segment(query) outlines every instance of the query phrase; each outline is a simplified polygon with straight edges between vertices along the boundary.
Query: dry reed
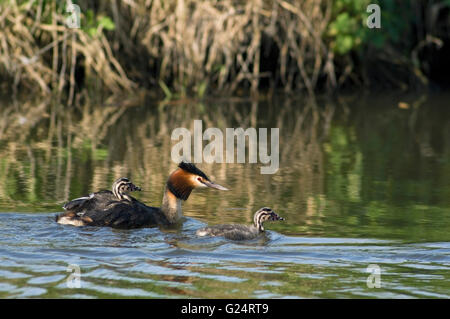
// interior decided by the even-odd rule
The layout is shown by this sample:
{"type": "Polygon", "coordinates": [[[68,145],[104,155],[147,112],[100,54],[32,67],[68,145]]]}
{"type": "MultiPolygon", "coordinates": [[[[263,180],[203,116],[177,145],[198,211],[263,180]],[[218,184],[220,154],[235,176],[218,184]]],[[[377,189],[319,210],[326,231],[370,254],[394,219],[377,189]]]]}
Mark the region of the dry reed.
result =
{"type": "Polygon", "coordinates": [[[58,11],[55,0],[45,6],[43,1],[36,3],[32,1],[23,2],[15,0],[0,2],[0,66],[3,76],[13,78],[12,88],[15,92],[20,84],[28,90],[33,90],[37,84],[42,94],[55,93],[60,96],[64,88],[69,87],[68,103],[72,105],[75,88],[75,69],[78,55],[84,58],[84,73],[93,73],[106,89],[113,91],[121,89],[130,89],[133,85],[114,56],[108,42],[100,27],[95,37],[90,37],[82,29],[68,28],[64,25],[67,14],[58,11]],[[51,22],[49,23],[44,17],[51,17],[51,22]]]}
{"type": "MultiPolygon", "coordinates": [[[[59,96],[65,87],[69,88],[69,105],[74,99],[76,63],[82,63],[87,77],[97,79],[110,91],[133,88],[133,84],[129,79],[128,73],[145,84],[145,77],[150,78],[150,84],[157,84],[185,94],[192,92],[202,96],[207,89],[234,92],[239,88],[249,87],[255,92],[259,87],[261,77],[277,78],[288,89],[306,88],[310,93],[315,89],[319,75],[325,75],[331,87],[336,84],[333,66],[333,55],[323,42],[322,37],[330,17],[331,3],[325,0],[292,2],[277,0],[266,2],[261,0],[241,1],[206,1],[192,0],[170,1],[131,1],[116,1],[109,7],[102,3],[104,11],[111,12],[116,29],[109,38],[99,29],[96,36],[90,36],[82,29],[71,29],[64,26],[66,15],[52,0],[51,5],[44,5],[43,1],[5,2],[0,3],[0,63],[2,71],[14,79],[12,88],[16,90],[19,84],[29,88],[37,86],[44,95],[54,90],[59,96]],[[278,73],[261,72],[262,44],[268,36],[280,52],[278,73]],[[138,55],[144,56],[148,68],[155,70],[155,74],[143,74],[141,65],[129,61],[138,55]],[[117,55],[111,45],[124,49],[117,55]],[[127,73],[122,66],[127,66],[127,73]],[[117,59],[119,54],[122,62],[117,59]]],[[[82,23],[86,19],[83,10],[84,1],[79,1],[82,8],[82,23]]]]}
{"type": "MultiPolygon", "coordinates": [[[[264,85],[268,87],[282,86],[286,91],[303,90],[313,93],[318,87],[337,88],[350,79],[353,83],[366,84],[371,82],[364,70],[355,70],[353,58],[347,54],[338,63],[327,32],[335,14],[332,0],[221,0],[129,0],[99,1],[94,5],[88,0],[77,1],[81,8],[81,29],[69,29],[65,24],[64,1],[26,1],[12,0],[0,2],[0,77],[11,79],[12,89],[38,87],[42,94],[67,92],[68,104],[72,104],[80,81],[76,79],[81,69],[86,76],[84,80],[88,87],[100,87],[112,92],[133,90],[137,85],[163,92],[169,97],[195,95],[202,97],[207,93],[234,93],[249,89],[256,93],[264,85]],[[98,17],[111,17],[113,27],[106,32],[98,21],[98,17]],[[92,27],[97,30],[92,35],[88,29],[92,27]]],[[[442,33],[445,27],[438,27],[437,13],[447,8],[439,3],[422,8],[420,3],[410,5],[418,12],[424,9],[425,23],[417,23],[418,41],[410,56],[403,55],[390,45],[378,53],[377,61],[386,64],[380,72],[393,65],[401,69],[399,77],[405,73],[426,83],[426,77],[421,70],[419,55],[428,46],[443,46],[439,36],[449,36],[442,33]]],[[[409,84],[393,80],[399,87],[409,84]]]]}

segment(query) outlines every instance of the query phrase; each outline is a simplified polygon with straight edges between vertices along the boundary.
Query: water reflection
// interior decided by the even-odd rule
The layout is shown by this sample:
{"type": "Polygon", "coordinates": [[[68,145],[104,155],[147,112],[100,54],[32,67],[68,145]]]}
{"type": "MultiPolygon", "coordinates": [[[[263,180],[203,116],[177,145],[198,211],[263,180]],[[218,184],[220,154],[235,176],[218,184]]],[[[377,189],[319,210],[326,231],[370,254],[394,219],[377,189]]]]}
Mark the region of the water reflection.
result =
{"type": "MultiPolygon", "coordinates": [[[[226,194],[215,194],[211,192],[198,192],[185,205],[186,215],[211,222],[252,221],[253,212],[261,206],[270,205],[290,218],[290,223],[273,227],[303,234],[325,234],[334,228],[361,225],[369,228],[371,224],[395,226],[402,234],[393,233],[392,237],[404,236],[402,229],[422,230],[424,214],[436,214],[444,224],[449,222],[440,210],[449,205],[449,129],[447,97],[434,98],[422,97],[410,103],[411,108],[407,110],[397,107],[398,99],[393,97],[357,99],[350,97],[337,99],[299,100],[282,98],[271,100],[254,101],[227,99],[201,103],[187,102],[156,104],[144,98],[138,101],[141,106],[121,107],[113,103],[95,104],[87,102],[77,108],[68,109],[49,101],[26,101],[22,103],[4,106],[0,127],[0,208],[5,211],[60,211],[60,204],[72,198],[100,189],[109,189],[113,180],[121,176],[129,176],[144,190],[139,199],[159,207],[166,178],[175,165],[170,158],[171,147],[177,142],[170,139],[171,133],[177,127],[193,128],[194,119],[202,119],[204,128],[216,127],[224,131],[228,127],[280,128],[280,169],[275,175],[260,175],[259,164],[201,164],[202,169],[214,180],[219,181],[232,190],[226,194]],[[325,221],[332,218],[333,226],[325,221]],[[285,225],[295,223],[297,228],[285,225]]],[[[437,226],[432,219],[426,227],[437,226]]]]}

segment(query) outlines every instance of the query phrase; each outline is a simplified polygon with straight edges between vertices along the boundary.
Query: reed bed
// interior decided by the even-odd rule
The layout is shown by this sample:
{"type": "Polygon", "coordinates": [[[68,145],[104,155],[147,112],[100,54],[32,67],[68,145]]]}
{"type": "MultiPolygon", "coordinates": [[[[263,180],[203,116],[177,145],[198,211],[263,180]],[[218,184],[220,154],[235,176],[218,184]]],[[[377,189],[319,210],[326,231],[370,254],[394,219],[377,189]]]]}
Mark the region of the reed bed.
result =
{"type": "Polygon", "coordinates": [[[52,92],[66,96],[70,105],[81,88],[100,88],[110,92],[132,92],[138,87],[159,91],[171,99],[193,95],[200,97],[213,93],[235,94],[244,91],[256,92],[262,88],[269,89],[281,87],[287,91],[302,90],[312,93],[320,89],[336,89],[348,83],[368,85],[388,79],[390,84],[400,87],[406,87],[415,81],[427,84],[426,65],[422,60],[431,49],[443,47],[443,39],[449,38],[445,17],[449,6],[442,1],[436,1],[426,4],[412,2],[405,6],[403,19],[417,20],[404,30],[398,27],[395,17],[382,18],[387,31],[383,35],[387,43],[381,50],[369,45],[375,33],[369,34],[365,26],[366,8],[370,1],[292,0],[121,0],[92,2],[85,0],[75,1],[81,7],[81,29],[67,28],[66,5],[72,1],[40,0],[0,1],[0,78],[9,79],[3,85],[16,91],[20,87],[39,90],[43,95],[52,92]],[[340,35],[351,45],[339,49],[340,35]],[[357,57],[366,53],[366,64],[357,57]],[[343,26],[338,24],[340,17],[347,19],[343,26]],[[344,5],[349,5],[348,15],[344,5]],[[410,33],[415,27],[417,34],[410,33]]]}
{"type": "MultiPolygon", "coordinates": [[[[337,86],[333,60],[335,56],[323,39],[331,17],[332,2],[327,0],[287,1],[278,0],[268,1],[257,0],[243,1],[204,1],[194,0],[166,1],[156,0],[154,1],[126,1],[116,2],[112,7],[114,22],[120,26],[119,39],[127,39],[126,34],[131,34],[134,41],[126,43],[128,48],[136,44],[132,52],[145,56],[149,69],[154,72],[147,81],[152,85],[162,88],[166,95],[171,98],[174,92],[182,96],[193,93],[200,97],[209,91],[233,93],[242,88],[248,88],[254,93],[260,88],[262,79],[267,79],[270,87],[280,84],[287,90],[305,89],[312,93],[316,88],[320,76],[330,88],[337,86]],[[263,64],[274,64],[270,70],[261,70],[263,64]],[[130,19],[134,16],[140,17],[136,19],[130,19]]],[[[135,65],[129,65],[129,69],[135,69],[135,65]]],[[[146,79],[139,78],[140,83],[146,79]]]]}
{"type": "MultiPolygon", "coordinates": [[[[261,79],[270,79],[270,87],[279,83],[288,90],[303,89],[313,92],[320,77],[324,78],[329,87],[336,87],[334,55],[323,39],[331,17],[332,2],[328,0],[287,1],[279,0],[268,1],[256,0],[247,1],[153,0],[134,0],[105,2],[100,1],[97,10],[111,16],[114,23],[114,31],[104,31],[100,24],[95,36],[89,36],[84,29],[70,29],[64,25],[67,13],[53,1],[13,1],[1,3],[0,30],[0,64],[6,74],[13,78],[13,89],[22,84],[27,87],[38,86],[43,94],[53,90],[60,94],[64,87],[69,87],[69,101],[73,101],[73,93],[76,87],[75,78],[76,65],[81,63],[88,78],[94,78],[110,91],[121,89],[129,90],[135,87],[130,78],[147,87],[160,89],[169,97],[192,94],[202,97],[206,92],[217,91],[231,93],[243,88],[249,88],[255,93],[260,86],[261,79]],[[278,52],[272,61],[276,66],[270,71],[261,70],[262,60],[271,60],[265,54],[274,50],[278,52]]],[[[86,23],[89,6],[88,1],[78,1],[81,8],[81,24],[86,23]]]]}
{"type": "Polygon", "coordinates": [[[55,93],[58,97],[66,90],[68,103],[72,104],[76,87],[75,71],[78,63],[90,80],[94,79],[104,88],[113,91],[132,88],[133,84],[127,77],[119,62],[115,58],[109,43],[100,24],[94,36],[89,36],[83,29],[69,28],[65,25],[67,16],[59,1],[17,1],[13,0],[0,2],[0,76],[12,79],[12,88],[15,93],[20,84],[24,89],[35,91],[37,87],[42,94],[55,93]]]}
{"type": "Polygon", "coordinates": [[[274,81],[279,80],[289,89],[305,88],[312,92],[316,86],[319,75],[325,75],[332,87],[336,84],[333,66],[333,54],[329,52],[322,39],[331,15],[331,1],[295,1],[294,4],[286,1],[264,1],[260,0],[242,1],[183,1],[176,2],[174,6],[164,6],[162,1],[152,1],[149,8],[151,25],[145,31],[142,41],[153,58],[160,63],[159,78],[165,82],[173,81],[176,90],[181,91],[184,87],[193,88],[200,96],[206,87],[233,92],[241,85],[248,85],[254,92],[258,89],[261,78],[268,77],[274,81]],[[279,73],[264,72],[260,69],[265,49],[270,52],[274,46],[280,53],[277,59],[279,73]]]}

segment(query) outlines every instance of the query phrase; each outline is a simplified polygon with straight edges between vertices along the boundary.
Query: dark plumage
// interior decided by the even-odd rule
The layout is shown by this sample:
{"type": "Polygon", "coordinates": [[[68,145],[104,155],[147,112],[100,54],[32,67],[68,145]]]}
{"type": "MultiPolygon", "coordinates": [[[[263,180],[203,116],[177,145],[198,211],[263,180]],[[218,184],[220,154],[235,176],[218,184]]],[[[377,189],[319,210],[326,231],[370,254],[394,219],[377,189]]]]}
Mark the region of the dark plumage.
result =
{"type": "Polygon", "coordinates": [[[112,187],[112,191],[107,190],[103,190],[95,193],[92,193],[88,196],[78,198],[68,202],[62,207],[67,211],[74,211],[81,214],[84,210],[88,210],[94,208],[100,209],[104,209],[108,207],[112,202],[119,200],[127,200],[131,202],[134,200],[127,192],[140,191],[140,187],[137,186],[132,183],[126,178],[123,177],[118,179],[113,183],[112,187]]]}
{"type": "Polygon", "coordinates": [[[196,234],[199,236],[222,236],[228,239],[235,240],[242,240],[253,239],[259,236],[264,230],[263,223],[266,221],[270,221],[285,220],[277,214],[271,209],[267,207],[263,207],[257,211],[254,215],[254,225],[228,224],[224,224],[206,227],[201,229],[197,230],[196,234]]]}

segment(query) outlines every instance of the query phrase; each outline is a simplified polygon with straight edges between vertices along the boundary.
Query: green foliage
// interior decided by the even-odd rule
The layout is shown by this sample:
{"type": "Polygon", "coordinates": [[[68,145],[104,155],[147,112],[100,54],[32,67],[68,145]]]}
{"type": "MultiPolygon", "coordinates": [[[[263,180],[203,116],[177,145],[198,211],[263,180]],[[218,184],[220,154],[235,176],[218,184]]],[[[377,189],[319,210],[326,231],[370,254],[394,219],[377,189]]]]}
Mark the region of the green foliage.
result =
{"type": "Polygon", "coordinates": [[[97,16],[98,25],[102,27],[107,30],[113,30],[115,29],[115,25],[113,21],[107,16],[99,16],[98,18],[97,16]]]}
{"type": "Polygon", "coordinates": [[[93,153],[93,157],[95,160],[102,161],[106,160],[109,154],[108,149],[104,148],[96,148],[93,153]]]}
{"type": "Polygon", "coordinates": [[[333,2],[333,18],[328,27],[327,35],[330,40],[330,48],[340,55],[348,54],[351,50],[356,50],[369,45],[380,48],[389,43],[393,44],[397,47],[403,47],[407,50],[410,49],[401,44],[406,40],[410,41],[412,36],[415,14],[414,10],[409,2],[388,1],[352,0],[337,0],[333,2]],[[381,29],[371,29],[367,27],[367,18],[373,13],[367,12],[368,5],[373,3],[380,5],[381,13],[381,29]]]}
{"type": "Polygon", "coordinates": [[[93,10],[90,9],[86,11],[85,18],[85,23],[81,24],[83,30],[88,33],[91,37],[94,37],[98,35],[100,30],[105,29],[110,31],[115,29],[115,25],[113,21],[112,21],[110,17],[102,15],[95,16],[93,10]]]}
{"type": "Polygon", "coordinates": [[[368,29],[365,23],[368,15],[366,9],[369,3],[369,0],[338,0],[333,3],[334,5],[333,11],[334,19],[329,25],[327,34],[331,39],[330,46],[335,52],[341,55],[347,54],[350,51],[360,46],[364,40],[368,29]]]}
{"type": "Polygon", "coordinates": [[[197,97],[201,99],[202,98],[203,98],[207,89],[207,82],[205,81],[201,81],[196,87],[196,89],[197,97]]]}
{"type": "Polygon", "coordinates": [[[165,81],[159,80],[159,84],[165,95],[165,100],[171,100],[173,96],[173,94],[169,88],[164,82],[165,81]]]}

